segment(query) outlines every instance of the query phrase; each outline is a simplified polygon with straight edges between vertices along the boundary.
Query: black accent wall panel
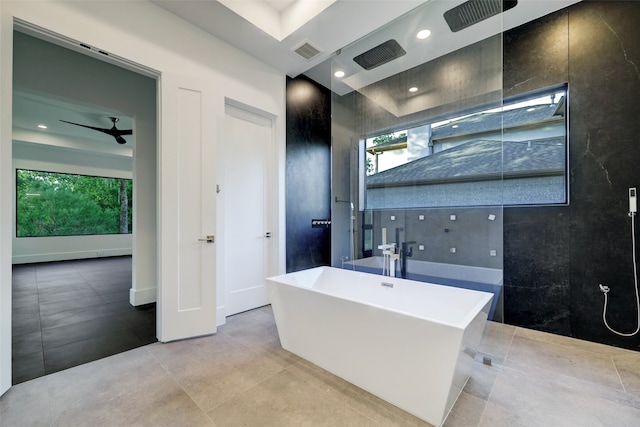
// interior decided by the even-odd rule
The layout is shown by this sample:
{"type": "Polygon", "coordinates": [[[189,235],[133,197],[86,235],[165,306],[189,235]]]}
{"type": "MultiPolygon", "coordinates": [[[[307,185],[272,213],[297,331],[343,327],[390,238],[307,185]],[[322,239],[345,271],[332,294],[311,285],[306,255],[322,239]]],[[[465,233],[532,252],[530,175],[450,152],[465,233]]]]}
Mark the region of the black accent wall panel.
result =
{"type": "Polygon", "coordinates": [[[597,285],[601,283],[610,286],[608,316],[609,324],[622,332],[632,332],[637,325],[632,255],[631,224],[628,215],[628,187],[640,187],[640,121],[637,116],[640,98],[640,2],[616,1],[582,2],[505,34],[505,96],[514,91],[530,90],[565,81],[569,83],[569,137],[570,205],[561,207],[505,208],[504,238],[505,250],[505,322],[512,324],[636,350],[640,350],[640,334],[629,338],[620,337],[606,329],[602,319],[604,297],[597,285]],[[561,62],[566,53],[566,63],[561,62]]]}
{"type": "Polygon", "coordinates": [[[330,226],[312,226],[312,220],[330,219],[331,153],[331,98],[329,90],[302,76],[295,79],[287,78],[286,93],[286,230],[286,271],[290,272],[318,266],[331,265],[331,237],[330,226]]]}

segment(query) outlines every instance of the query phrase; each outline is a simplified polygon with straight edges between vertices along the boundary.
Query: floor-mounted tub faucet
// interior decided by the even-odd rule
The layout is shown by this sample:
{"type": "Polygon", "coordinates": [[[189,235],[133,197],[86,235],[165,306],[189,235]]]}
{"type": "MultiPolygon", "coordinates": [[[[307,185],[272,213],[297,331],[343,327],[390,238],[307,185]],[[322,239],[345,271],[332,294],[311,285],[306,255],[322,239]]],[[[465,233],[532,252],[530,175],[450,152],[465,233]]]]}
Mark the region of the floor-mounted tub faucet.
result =
{"type": "Polygon", "coordinates": [[[410,245],[416,244],[416,241],[406,241],[401,243],[401,250],[400,254],[401,258],[401,266],[400,264],[401,272],[401,277],[407,279],[407,258],[412,257],[413,253],[413,247],[410,245]]]}

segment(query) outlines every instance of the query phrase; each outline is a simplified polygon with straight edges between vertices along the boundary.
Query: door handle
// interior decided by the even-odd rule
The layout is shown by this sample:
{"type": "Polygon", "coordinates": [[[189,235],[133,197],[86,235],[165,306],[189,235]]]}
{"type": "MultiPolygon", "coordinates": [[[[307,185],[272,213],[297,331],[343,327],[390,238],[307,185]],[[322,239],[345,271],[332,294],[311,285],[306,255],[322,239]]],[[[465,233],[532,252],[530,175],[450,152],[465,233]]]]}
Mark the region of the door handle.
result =
{"type": "Polygon", "coordinates": [[[266,232],[265,235],[266,238],[270,238],[272,237],[272,233],[270,232],[266,232]]]}
{"type": "Polygon", "coordinates": [[[199,238],[198,241],[203,242],[210,243],[214,243],[215,241],[215,236],[213,235],[209,235],[204,238],[199,238]]]}

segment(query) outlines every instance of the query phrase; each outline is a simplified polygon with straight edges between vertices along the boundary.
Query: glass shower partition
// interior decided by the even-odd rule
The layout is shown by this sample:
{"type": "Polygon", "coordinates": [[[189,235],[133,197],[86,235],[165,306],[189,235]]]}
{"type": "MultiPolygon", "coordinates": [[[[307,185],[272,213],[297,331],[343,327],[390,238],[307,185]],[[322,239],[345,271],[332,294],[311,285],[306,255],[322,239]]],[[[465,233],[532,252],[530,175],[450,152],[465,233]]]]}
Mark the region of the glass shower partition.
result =
{"type": "Polygon", "coordinates": [[[332,63],[332,266],[495,293],[490,319],[502,322],[503,217],[502,20],[499,12],[465,29],[454,28],[450,1],[431,0],[337,52],[332,63]]]}

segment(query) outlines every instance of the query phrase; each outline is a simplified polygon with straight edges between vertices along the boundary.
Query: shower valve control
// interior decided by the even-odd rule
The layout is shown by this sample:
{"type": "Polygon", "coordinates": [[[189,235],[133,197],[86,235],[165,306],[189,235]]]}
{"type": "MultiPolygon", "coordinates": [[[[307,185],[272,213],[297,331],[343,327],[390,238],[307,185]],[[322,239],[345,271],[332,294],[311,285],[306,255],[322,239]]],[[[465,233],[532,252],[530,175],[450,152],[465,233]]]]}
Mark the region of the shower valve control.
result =
{"type": "Polygon", "coordinates": [[[636,213],[637,211],[637,196],[636,189],[634,186],[633,188],[629,188],[629,212],[632,213],[636,213]]]}

